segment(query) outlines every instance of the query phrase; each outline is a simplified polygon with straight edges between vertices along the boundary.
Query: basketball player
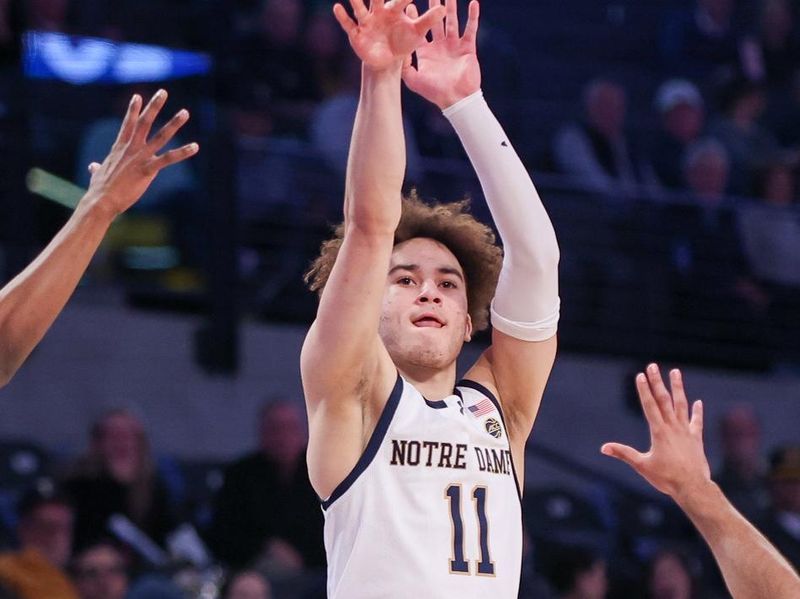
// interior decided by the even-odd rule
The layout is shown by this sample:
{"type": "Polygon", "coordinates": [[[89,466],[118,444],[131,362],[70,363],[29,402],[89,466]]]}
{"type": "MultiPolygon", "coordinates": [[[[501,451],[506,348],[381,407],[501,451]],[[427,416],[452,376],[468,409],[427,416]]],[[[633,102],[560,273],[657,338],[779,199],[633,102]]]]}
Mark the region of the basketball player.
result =
{"type": "Polygon", "coordinates": [[[0,386],[6,385],[53,322],[74,290],[114,218],[138,200],[161,169],[190,157],[199,150],[195,143],[157,155],[189,118],[187,110],[181,110],[155,135],[148,141],[149,132],[168,96],[164,90],[159,90],[142,111],[142,97],[133,95],[117,139],[103,163],[89,165],[92,176],[88,191],[81,199],[69,220],[38,257],[0,291],[0,386]]]}
{"type": "Polygon", "coordinates": [[[361,0],[351,0],[355,21],[337,3],[334,12],[362,63],[362,87],[349,156],[344,207],[345,219],[308,273],[311,288],[321,292],[318,313],[302,348],[301,367],[310,428],[308,463],[311,482],[324,503],[329,598],[517,598],[522,552],[521,493],[524,451],[554,359],[559,303],[557,284],[558,247],[552,227],[528,174],[480,93],[481,75],[475,49],[479,12],[478,2],[472,1],[464,34],[460,36],[455,0],[435,1],[421,17],[408,0],[373,0],[368,9],[361,0]],[[415,197],[401,198],[405,159],[400,103],[401,75],[409,87],[441,108],[456,130],[476,170],[506,250],[503,258],[490,230],[465,213],[463,203],[428,206],[415,197]],[[492,344],[457,383],[456,359],[473,332],[487,326],[491,299],[492,344]],[[408,59],[416,51],[417,67],[408,59]]]}
{"type": "Polygon", "coordinates": [[[694,402],[690,413],[680,370],[670,371],[671,394],[666,388],[657,365],[652,364],[636,377],[637,390],[651,433],[651,449],[644,454],[624,445],[609,443],[602,447],[602,452],[625,462],[657,489],[673,498],[696,526],[712,550],[731,595],[738,599],[792,599],[800,597],[800,580],[790,564],[731,504],[712,480],[703,445],[703,406],[701,401],[694,402]]]}

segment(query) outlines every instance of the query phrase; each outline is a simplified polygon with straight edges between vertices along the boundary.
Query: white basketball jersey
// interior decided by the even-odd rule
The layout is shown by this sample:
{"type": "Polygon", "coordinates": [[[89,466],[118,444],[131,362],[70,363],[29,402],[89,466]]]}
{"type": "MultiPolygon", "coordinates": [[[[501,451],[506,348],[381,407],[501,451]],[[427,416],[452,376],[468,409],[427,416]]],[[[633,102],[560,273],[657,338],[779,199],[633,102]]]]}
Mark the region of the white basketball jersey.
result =
{"type": "Polygon", "coordinates": [[[429,402],[410,383],[399,377],[363,455],[352,471],[323,504],[325,515],[325,541],[328,563],[328,599],[517,599],[522,553],[522,527],[521,502],[505,424],[497,401],[487,389],[472,381],[460,381],[453,395],[439,401],[429,402]]]}

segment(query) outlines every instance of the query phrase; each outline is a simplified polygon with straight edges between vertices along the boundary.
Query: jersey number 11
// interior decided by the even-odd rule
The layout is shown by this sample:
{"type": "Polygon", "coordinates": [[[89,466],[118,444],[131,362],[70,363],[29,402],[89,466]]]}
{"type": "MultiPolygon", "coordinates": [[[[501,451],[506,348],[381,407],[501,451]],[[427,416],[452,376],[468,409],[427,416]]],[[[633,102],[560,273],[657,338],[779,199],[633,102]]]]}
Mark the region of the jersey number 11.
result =
{"type": "MultiPolygon", "coordinates": [[[[457,484],[452,484],[446,488],[445,497],[449,502],[450,513],[452,528],[453,550],[452,557],[449,561],[451,573],[470,574],[469,564],[464,555],[464,528],[461,507],[462,486],[457,484]]],[[[476,486],[471,493],[478,520],[479,528],[480,559],[477,563],[477,575],[494,576],[495,572],[494,564],[491,560],[489,553],[488,540],[488,525],[486,513],[487,488],[483,486],[476,486]]]]}

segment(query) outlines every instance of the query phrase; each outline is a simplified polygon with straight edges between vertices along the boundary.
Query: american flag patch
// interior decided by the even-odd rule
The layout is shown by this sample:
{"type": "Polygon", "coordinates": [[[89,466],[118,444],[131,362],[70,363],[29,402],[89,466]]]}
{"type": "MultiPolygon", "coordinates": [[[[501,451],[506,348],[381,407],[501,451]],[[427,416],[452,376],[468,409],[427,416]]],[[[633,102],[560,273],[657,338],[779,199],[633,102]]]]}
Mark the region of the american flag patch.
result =
{"type": "Polygon", "coordinates": [[[467,408],[473,416],[477,418],[489,413],[495,409],[493,403],[488,398],[484,398],[475,404],[470,406],[467,408]]]}

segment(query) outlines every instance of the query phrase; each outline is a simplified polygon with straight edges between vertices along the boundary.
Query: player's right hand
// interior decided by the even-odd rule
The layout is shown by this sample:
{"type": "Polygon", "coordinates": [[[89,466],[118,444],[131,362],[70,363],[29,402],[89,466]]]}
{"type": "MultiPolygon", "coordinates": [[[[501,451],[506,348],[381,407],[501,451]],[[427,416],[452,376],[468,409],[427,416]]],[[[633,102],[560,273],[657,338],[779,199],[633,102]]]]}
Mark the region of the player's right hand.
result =
{"type": "Polygon", "coordinates": [[[142,111],[142,98],[137,94],[132,97],[117,138],[103,164],[93,163],[89,166],[91,177],[88,191],[85,198],[112,218],[125,211],[140,198],[160,171],[167,166],[185,160],[198,152],[199,144],[191,143],[159,155],[156,154],[169,143],[178,131],[189,119],[188,111],[182,109],[154,135],[148,140],[151,128],[167,99],[167,92],[159,89],[142,111]]]}
{"type": "Polygon", "coordinates": [[[373,69],[382,69],[394,66],[401,66],[405,57],[410,54],[426,41],[425,36],[437,22],[441,22],[445,14],[444,6],[433,7],[420,16],[406,14],[405,9],[413,0],[372,0],[368,9],[362,0],[349,0],[356,20],[348,15],[343,5],[339,3],[335,4],[333,10],[337,21],[348,36],[352,48],[365,65],[373,69]]]}
{"type": "Polygon", "coordinates": [[[701,400],[695,401],[690,412],[680,371],[676,369],[670,372],[671,393],[665,386],[657,364],[650,364],[645,373],[638,374],[636,378],[637,391],[650,429],[651,445],[649,452],[642,453],[628,446],[616,443],[605,443],[601,450],[604,454],[624,461],[658,490],[672,497],[680,503],[690,495],[693,490],[700,489],[711,480],[710,469],[704,450],[703,437],[703,408],[701,400]]]}

